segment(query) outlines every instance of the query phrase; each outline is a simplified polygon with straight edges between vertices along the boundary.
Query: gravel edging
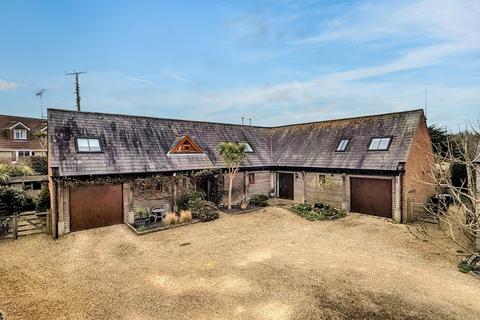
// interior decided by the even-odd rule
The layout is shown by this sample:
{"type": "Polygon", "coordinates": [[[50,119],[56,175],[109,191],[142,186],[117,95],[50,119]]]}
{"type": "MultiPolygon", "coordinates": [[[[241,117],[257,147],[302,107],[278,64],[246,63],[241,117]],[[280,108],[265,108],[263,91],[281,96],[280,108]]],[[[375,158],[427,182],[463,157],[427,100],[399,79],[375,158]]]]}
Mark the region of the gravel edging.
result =
{"type": "Polygon", "coordinates": [[[165,226],[153,229],[146,230],[142,231],[139,231],[134,227],[128,223],[124,223],[137,235],[143,235],[159,231],[176,228],[189,225],[195,224],[201,222],[200,220],[194,220],[194,221],[187,223],[177,224],[170,226],[165,226]]]}

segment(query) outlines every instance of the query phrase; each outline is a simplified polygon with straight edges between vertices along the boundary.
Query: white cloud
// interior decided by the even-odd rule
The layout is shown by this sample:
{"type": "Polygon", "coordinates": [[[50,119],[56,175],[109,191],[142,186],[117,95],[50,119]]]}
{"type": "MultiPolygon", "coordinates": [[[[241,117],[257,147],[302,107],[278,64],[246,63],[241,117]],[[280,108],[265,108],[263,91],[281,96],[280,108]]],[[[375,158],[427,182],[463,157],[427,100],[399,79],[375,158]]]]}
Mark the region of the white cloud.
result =
{"type": "Polygon", "coordinates": [[[128,80],[144,83],[150,86],[155,87],[155,84],[152,82],[148,80],[144,79],[131,77],[127,77],[128,80]]]}
{"type": "Polygon", "coordinates": [[[192,85],[196,84],[196,82],[192,80],[182,76],[175,72],[165,71],[164,70],[163,75],[175,80],[183,83],[192,85]]]}
{"type": "Polygon", "coordinates": [[[13,82],[9,82],[5,80],[0,79],[0,91],[14,90],[16,89],[18,85],[17,84],[13,82]]]}

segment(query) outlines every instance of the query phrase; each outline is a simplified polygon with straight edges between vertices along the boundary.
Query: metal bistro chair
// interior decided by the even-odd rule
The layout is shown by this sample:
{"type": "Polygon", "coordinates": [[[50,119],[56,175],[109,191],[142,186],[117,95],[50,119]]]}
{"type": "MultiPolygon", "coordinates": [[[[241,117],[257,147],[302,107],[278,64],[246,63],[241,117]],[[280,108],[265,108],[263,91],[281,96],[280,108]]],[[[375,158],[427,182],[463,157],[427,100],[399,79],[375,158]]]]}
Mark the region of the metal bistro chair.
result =
{"type": "Polygon", "coordinates": [[[168,211],[168,205],[167,205],[162,208],[163,207],[155,207],[150,210],[150,212],[148,220],[151,223],[155,223],[158,221],[163,221],[168,211]]]}

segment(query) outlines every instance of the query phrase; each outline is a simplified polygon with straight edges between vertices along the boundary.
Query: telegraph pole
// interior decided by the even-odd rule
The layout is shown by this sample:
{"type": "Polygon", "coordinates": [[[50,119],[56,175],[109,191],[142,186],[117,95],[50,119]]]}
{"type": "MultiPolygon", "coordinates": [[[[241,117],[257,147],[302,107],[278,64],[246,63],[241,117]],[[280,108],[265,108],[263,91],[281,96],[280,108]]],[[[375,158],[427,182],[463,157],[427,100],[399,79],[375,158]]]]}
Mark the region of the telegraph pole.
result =
{"type": "Polygon", "coordinates": [[[75,77],[75,87],[76,99],[77,111],[81,111],[80,104],[80,99],[81,101],[80,95],[79,76],[79,74],[83,74],[87,72],[86,71],[78,72],[74,70],[73,72],[69,73],[64,73],[67,75],[74,75],[75,77]]]}

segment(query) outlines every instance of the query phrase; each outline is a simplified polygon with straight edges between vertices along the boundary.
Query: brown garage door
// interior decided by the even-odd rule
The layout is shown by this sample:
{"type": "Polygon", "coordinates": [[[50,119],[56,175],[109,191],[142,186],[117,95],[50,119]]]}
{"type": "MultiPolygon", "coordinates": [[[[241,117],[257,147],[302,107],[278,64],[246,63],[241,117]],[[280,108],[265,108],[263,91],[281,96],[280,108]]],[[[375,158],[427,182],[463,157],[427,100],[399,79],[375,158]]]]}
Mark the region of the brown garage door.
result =
{"type": "Polygon", "coordinates": [[[70,188],[70,231],[76,231],[101,227],[123,223],[123,200],[122,185],[88,185],[70,188]]]}
{"type": "Polygon", "coordinates": [[[392,180],[388,179],[353,178],[350,178],[351,202],[351,211],[384,217],[392,218],[392,180]]]}

